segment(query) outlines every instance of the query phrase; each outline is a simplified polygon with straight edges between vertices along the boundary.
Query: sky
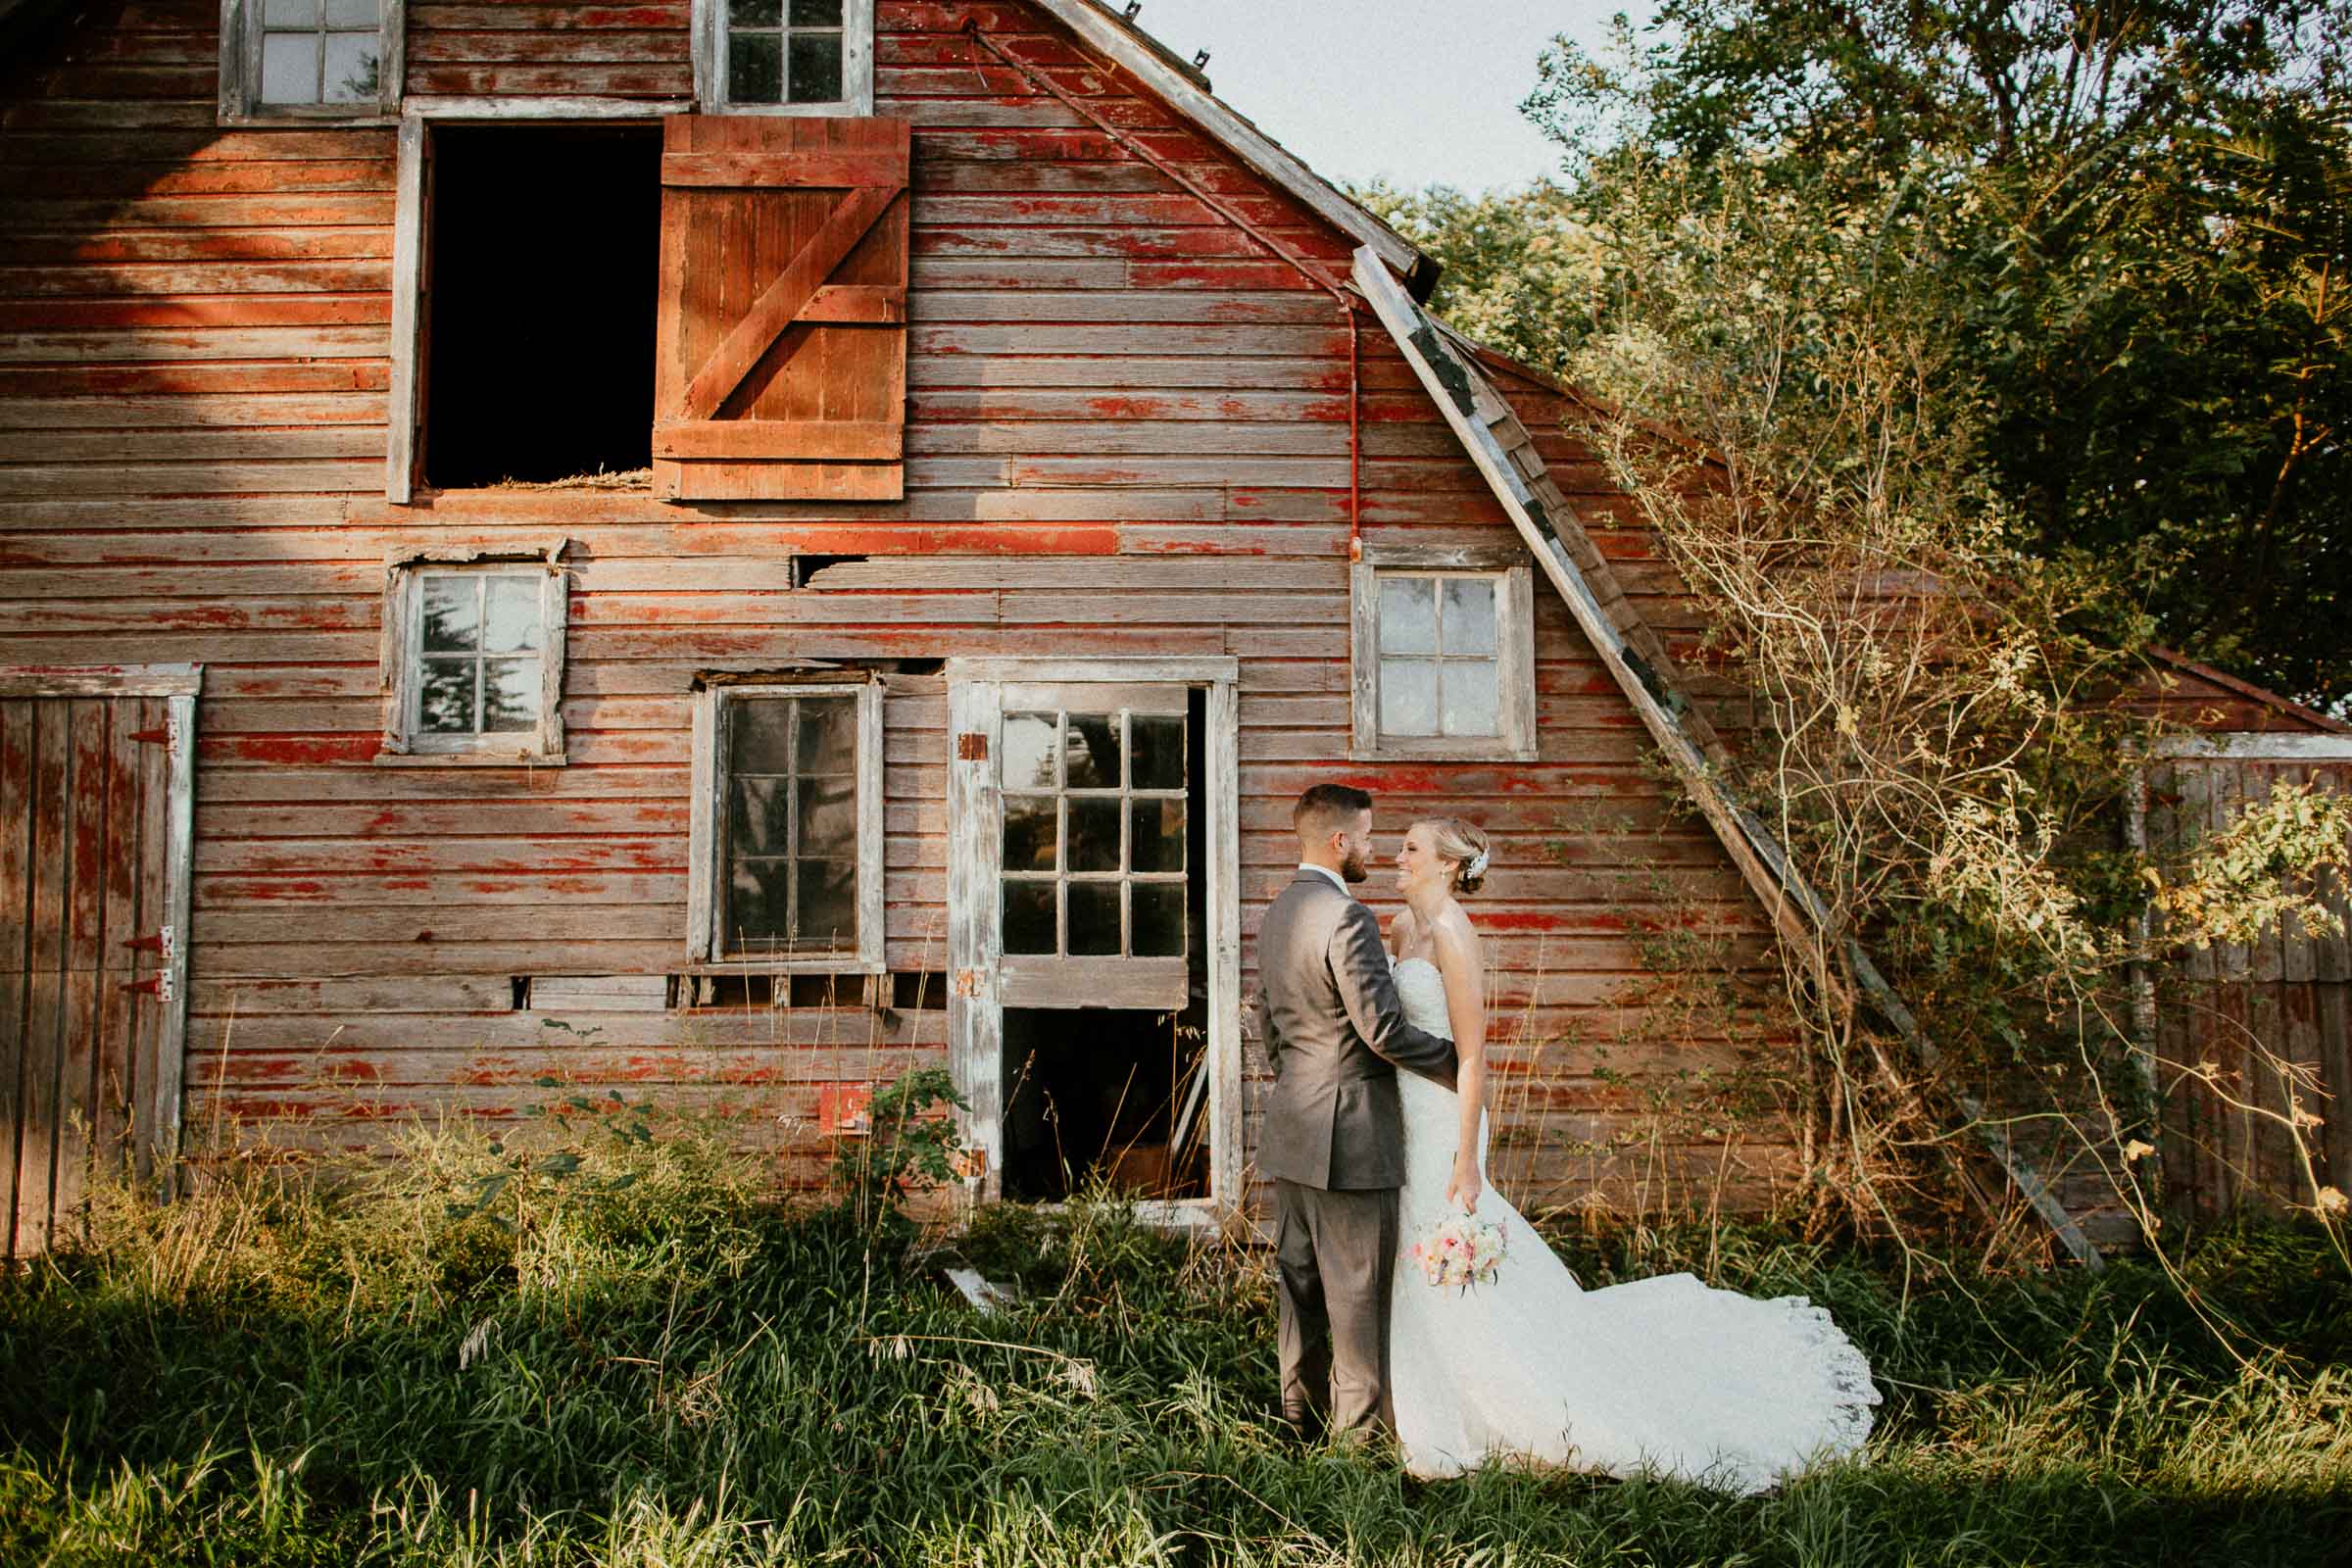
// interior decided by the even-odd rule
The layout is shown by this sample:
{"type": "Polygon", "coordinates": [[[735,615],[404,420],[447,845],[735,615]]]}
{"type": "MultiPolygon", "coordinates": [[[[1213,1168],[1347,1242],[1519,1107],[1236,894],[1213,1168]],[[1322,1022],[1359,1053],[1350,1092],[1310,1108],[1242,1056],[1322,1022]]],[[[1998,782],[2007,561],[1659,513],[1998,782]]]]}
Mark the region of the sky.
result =
{"type": "Polygon", "coordinates": [[[1640,23],[1649,8],[1637,0],[1146,0],[1137,22],[1187,60],[1205,47],[1213,90],[1328,179],[1364,182],[1378,176],[1408,187],[1444,182],[1469,191],[1525,182],[1557,170],[1557,151],[1518,112],[1517,105],[1535,83],[1538,58],[1553,35],[1566,34],[1594,49],[1604,44],[1611,16],[1623,10],[1640,23]]]}

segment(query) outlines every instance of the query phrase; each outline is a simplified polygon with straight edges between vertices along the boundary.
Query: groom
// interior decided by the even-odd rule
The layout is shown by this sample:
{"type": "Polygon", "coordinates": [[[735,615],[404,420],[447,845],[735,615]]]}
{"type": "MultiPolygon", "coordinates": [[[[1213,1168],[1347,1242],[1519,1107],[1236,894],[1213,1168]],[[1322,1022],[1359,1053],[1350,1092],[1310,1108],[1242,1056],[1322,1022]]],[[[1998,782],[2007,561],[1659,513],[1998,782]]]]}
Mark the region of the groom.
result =
{"type": "Polygon", "coordinates": [[[1389,1297],[1398,1243],[1398,1193],[1404,1170],[1402,1116],[1396,1077],[1398,1065],[1452,1086],[1456,1057],[1450,1043],[1407,1023],[1395,989],[1376,919],[1348,890],[1364,879],[1371,846],[1372,797],[1347,785],[1319,784],[1303,793],[1293,812],[1301,861],[1297,877],[1271,906],[1258,936],[1260,1035],[1276,1075],[1259,1139],[1258,1163],[1276,1187],[1282,1412],[1299,1430],[1395,1430],[1390,1395],[1389,1297]]]}

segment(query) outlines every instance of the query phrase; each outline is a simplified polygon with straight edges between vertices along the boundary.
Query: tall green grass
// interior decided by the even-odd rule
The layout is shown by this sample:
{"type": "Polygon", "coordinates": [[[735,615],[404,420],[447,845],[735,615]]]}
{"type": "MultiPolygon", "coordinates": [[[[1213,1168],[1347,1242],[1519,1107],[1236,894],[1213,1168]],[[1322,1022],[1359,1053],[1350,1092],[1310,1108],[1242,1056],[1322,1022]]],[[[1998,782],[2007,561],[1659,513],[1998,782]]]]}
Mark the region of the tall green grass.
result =
{"type": "Polygon", "coordinates": [[[1487,1471],[1454,1483],[1412,1485],[1376,1454],[1287,1445],[1261,1415],[1274,1394],[1272,1298],[1261,1259],[1149,1234],[1107,1201],[1052,1214],[1003,1207],[954,1242],[763,1202],[757,1171],[694,1130],[617,1105],[583,1113],[525,1148],[457,1128],[417,1134],[393,1161],[334,1172],[247,1158],[168,1209],[111,1195],[94,1213],[91,1247],[0,1287],[0,1564],[2303,1564],[2352,1560],[2352,1298],[2317,1240],[2283,1231],[2220,1234],[2187,1250],[2195,1300],[2143,1268],[1906,1290],[1880,1261],[1754,1232],[1562,1242],[1587,1283],[1689,1265],[1711,1246],[1720,1284],[1823,1299],[1871,1355],[1888,1398],[1869,1456],[1746,1501],[1666,1482],[1487,1471]],[[937,1283],[944,1248],[1022,1291],[1017,1309],[982,1316],[937,1283]]]}

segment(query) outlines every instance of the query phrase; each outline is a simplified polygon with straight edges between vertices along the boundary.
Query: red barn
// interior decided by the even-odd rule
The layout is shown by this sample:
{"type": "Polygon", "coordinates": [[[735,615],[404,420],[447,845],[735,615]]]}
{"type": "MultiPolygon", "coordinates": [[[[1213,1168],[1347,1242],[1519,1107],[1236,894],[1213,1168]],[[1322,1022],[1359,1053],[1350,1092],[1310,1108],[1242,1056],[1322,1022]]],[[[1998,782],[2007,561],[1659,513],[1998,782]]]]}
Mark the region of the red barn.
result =
{"type": "Polygon", "coordinates": [[[1656,748],[1687,772],[1726,754],[1673,659],[1696,616],[1591,459],[1558,431],[1563,392],[1454,337],[1420,311],[1435,266],[1211,95],[1204,75],[1095,0],[660,0],[623,5],[360,0],[0,0],[0,1229],[28,1250],[72,1204],[90,1153],[170,1154],[181,1127],[280,1116],[320,1144],[366,1145],[382,1118],[445,1106],[508,1117],[564,1089],[726,1111],[811,1181],[875,1086],[923,1065],[953,1069],[991,1192],[1049,1196],[1096,1166],[1201,1217],[1248,1201],[1254,1048],[1242,1034],[1255,914],[1290,873],[1289,804],[1319,779],[1373,788],[1391,835],[1417,814],[1460,813],[1494,835],[1496,871],[1476,904],[1496,976],[1499,1172],[1524,1200],[1592,1189],[1623,1204],[1679,1201],[1689,1180],[1748,1203],[1789,1165],[1770,1123],[1726,1136],[1690,1086],[1736,1066],[1743,1041],[1679,1006],[1656,939],[1692,933],[1768,977],[1772,874],[1725,808],[1682,822],[1643,760],[1656,748]]]}

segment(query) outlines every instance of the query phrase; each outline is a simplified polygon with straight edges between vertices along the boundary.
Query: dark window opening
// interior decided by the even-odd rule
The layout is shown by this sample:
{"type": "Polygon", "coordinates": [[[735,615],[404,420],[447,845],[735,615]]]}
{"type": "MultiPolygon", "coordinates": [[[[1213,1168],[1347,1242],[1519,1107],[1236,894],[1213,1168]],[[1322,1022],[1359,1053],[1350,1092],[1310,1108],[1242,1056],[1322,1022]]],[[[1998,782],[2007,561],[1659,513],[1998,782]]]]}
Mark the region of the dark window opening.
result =
{"type": "Polygon", "coordinates": [[[732,1009],[841,1008],[866,1008],[878,1005],[882,988],[875,977],[862,974],[805,973],[791,974],[722,972],[683,976],[677,990],[677,1004],[684,1007],[732,1009]]]}
{"type": "Polygon", "coordinates": [[[648,468],[651,457],[662,137],[659,126],[446,126],[432,131],[425,290],[423,454],[425,483],[436,488],[479,488],[509,481],[542,484],[648,468]]]}

